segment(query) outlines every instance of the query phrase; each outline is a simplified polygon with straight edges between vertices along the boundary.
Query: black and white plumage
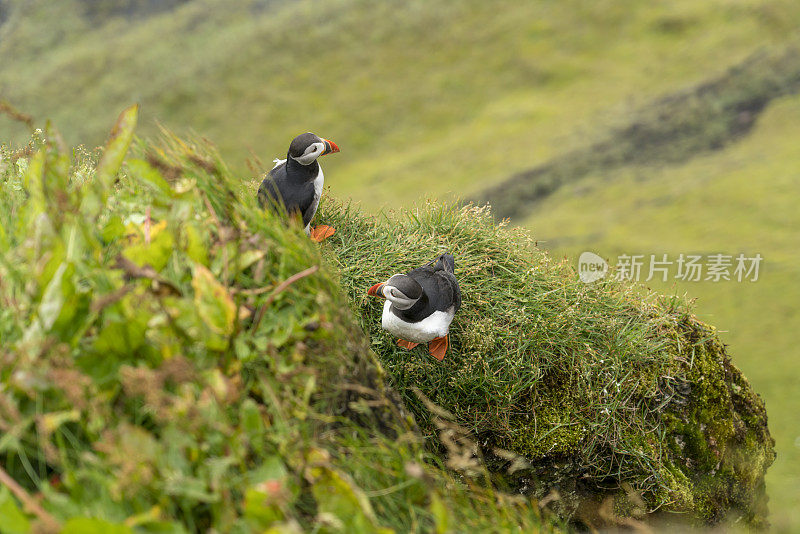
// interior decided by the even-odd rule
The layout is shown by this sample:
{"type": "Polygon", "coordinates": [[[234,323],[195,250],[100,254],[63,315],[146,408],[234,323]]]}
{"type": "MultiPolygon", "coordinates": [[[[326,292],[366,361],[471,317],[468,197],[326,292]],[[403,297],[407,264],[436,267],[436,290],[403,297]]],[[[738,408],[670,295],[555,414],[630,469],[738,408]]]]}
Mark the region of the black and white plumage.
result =
{"type": "Polygon", "coordinates": [[[412,270],[405,274],[394,275],[384,283],[372,286],[368,291],[369,295],[386,298],[382,316],[382,328],[401,339],[399,344],[406,348],[411,348],[417,344],[431,342],[430,352],[438,359],[442,359],[449,343],[447,339],[450,325],[456,313],[461,308],[461,294],[459,285],[455,275],[455,260],[450,254],[443,254],[434,261],[424,266],[412,270]]]}
{"type": "Polygon", "coordinates": [[[290,146],[285,160],[275,160],[276,165],[265,177],[258,190],[258,200],[262,207],[280,208],[282,206],[288,214],[300,214],[306,233],[310,235],[310,224],[317,210],[324,185],[324,175],[317,160],[319,156],[340,151],[334,142],[309,132],[295,137],[290,146]]]}

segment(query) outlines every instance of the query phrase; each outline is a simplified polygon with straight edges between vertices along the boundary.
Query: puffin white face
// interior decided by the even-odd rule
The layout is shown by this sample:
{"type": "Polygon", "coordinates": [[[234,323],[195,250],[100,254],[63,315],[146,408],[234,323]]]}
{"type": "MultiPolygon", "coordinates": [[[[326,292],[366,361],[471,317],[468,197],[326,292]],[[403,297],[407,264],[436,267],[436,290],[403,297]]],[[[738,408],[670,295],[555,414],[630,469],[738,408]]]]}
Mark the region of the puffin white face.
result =
{"type": "Polygon", "coordinates": [[[307,132],[294,138],[291,143],[288,152],[288,157],[304,166],[312,165],[316,161],[319,156],[332,153],[339,152],[339,147],[332,141],[328,139],[322,138],[310,132],[307,132]]]}
{"type": "Polygon", "coordinates": [[[313,143],[307,147],[302,155],[297,157],[292,156],[292,158],[303,165],[309,165],[315,161],[319,156],[325,153],[326,147],[323,141],[313,143]]]}
{"type": "Polygon", "coordinates": [[[415,280],[409,276],[404,274],[396,274],[384,283],[379,283],[374,285],[366,291],[369,296],[381,297],[391,302],[391,306],[399,310],[406,310],[414,306],[420,299],[423,295],[423,290],[421,285],[415,280]]]}
{"type": "Polygon", "coordinates": [[[382,288],[382,293],[385,298],[391,302],[394,307],[400,310],[405,310],[411,308],[416,303],[418,299],[413,299],[406,295],[399,289],[390,285],[388,283],[382,288]]]}

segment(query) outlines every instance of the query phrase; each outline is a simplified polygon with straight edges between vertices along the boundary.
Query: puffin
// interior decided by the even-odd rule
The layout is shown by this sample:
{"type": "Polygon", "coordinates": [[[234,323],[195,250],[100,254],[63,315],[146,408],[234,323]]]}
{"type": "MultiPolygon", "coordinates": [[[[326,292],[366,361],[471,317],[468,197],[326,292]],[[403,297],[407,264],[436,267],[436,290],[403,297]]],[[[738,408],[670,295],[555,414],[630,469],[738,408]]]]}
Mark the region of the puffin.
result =
{"type": "Polygon", "coordinates": [[[289,215],[298,214],[302,217],[305,232],[313,241],[320,242],[334,234],[335,230],[331,226],[321,225],[311,228],[311,222],[317,210],[324,185],[324,174],[317,160],[322,155],[339,152],[339,147],[332,141],[309,132],[296,136],[290,144],[286,159],[274,159],[275,165],[264,178],[258,190],[257,197],[262,208],[284,208],[289,215]]]}
{"type": "Polygon", "coordinates": [[[445,253],[426,265],[414,269],[405,274],[395,274],[385,282],[375,284],[367,290],[367,295],[386,299],[382,315],[382,328],[399,338],[398,345],[409,351],[421,343],[428,343],[429,353],[438,360],[442,361],[449,347],[449,327],[456,313],[461,308],[461,293],[455,274],[455,261],[452,255],[445,253]]]}

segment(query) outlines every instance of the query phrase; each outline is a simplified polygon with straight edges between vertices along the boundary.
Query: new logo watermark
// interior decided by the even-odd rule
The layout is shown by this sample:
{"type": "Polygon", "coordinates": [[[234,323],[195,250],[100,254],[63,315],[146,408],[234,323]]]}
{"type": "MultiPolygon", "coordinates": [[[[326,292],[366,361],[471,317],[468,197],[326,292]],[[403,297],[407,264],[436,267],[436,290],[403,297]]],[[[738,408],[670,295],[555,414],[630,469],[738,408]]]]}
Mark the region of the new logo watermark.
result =
{"type": "MultiPolygon", "coordinates": [[[[759,271],[763,258],[759,253],[749,257],[742,253],[734,255],[720,253],[703,255],[687,254],[680,253],[677,257],[671,257],[667,254],[658,255],[654,254],[618,255],[616,264],[613,268],[613,277],[617,280],[649,281],[656,279],[666,282],[671,279],[692,282],[709,281],[713,282],[728,281],[744,282],[742,281],[756,282],[759,277],[759,271]]],[[[612,270],[607,262],[596,253],[586,251],[581,254],[578,261],[578,271],[581,282],[591,283],[603,278],[612,270]]]]}
{"type": "Polygon", "coordinates": [[[580,279],[585,283],[590,283],[605,277],[609,268],[608,263],[600,256],[592,252],[586,251],[579,256],[579,267],[578,267],[580,279]]]}

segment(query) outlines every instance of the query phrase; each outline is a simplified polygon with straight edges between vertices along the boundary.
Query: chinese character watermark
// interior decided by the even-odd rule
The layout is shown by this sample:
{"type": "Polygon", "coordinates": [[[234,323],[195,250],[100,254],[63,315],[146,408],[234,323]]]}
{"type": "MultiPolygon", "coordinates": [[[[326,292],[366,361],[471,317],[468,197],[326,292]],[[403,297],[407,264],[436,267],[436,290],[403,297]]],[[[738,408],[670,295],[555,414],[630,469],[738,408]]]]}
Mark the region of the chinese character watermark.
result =
{"type": "Polygon", "coordinates": [[[664,282],[671,280],[694,282],[708,281],[712,282],[731,281],[741,282],[745,281],[754,282],[758,280],[763,257],[759,253],[749,257],[742,253],[735,256],[721,253],[702,255],[681,253],[675,259],[666,254],[639,254],[633,255],[623,254],[618,256],[616,264],[612,269],[606,260],[597,254],[587,251],[579,256],[578,271],[581,282],[589,283],[602,279],[612,270],[614,280],[646,281],[657,280],[664,282]]]}

